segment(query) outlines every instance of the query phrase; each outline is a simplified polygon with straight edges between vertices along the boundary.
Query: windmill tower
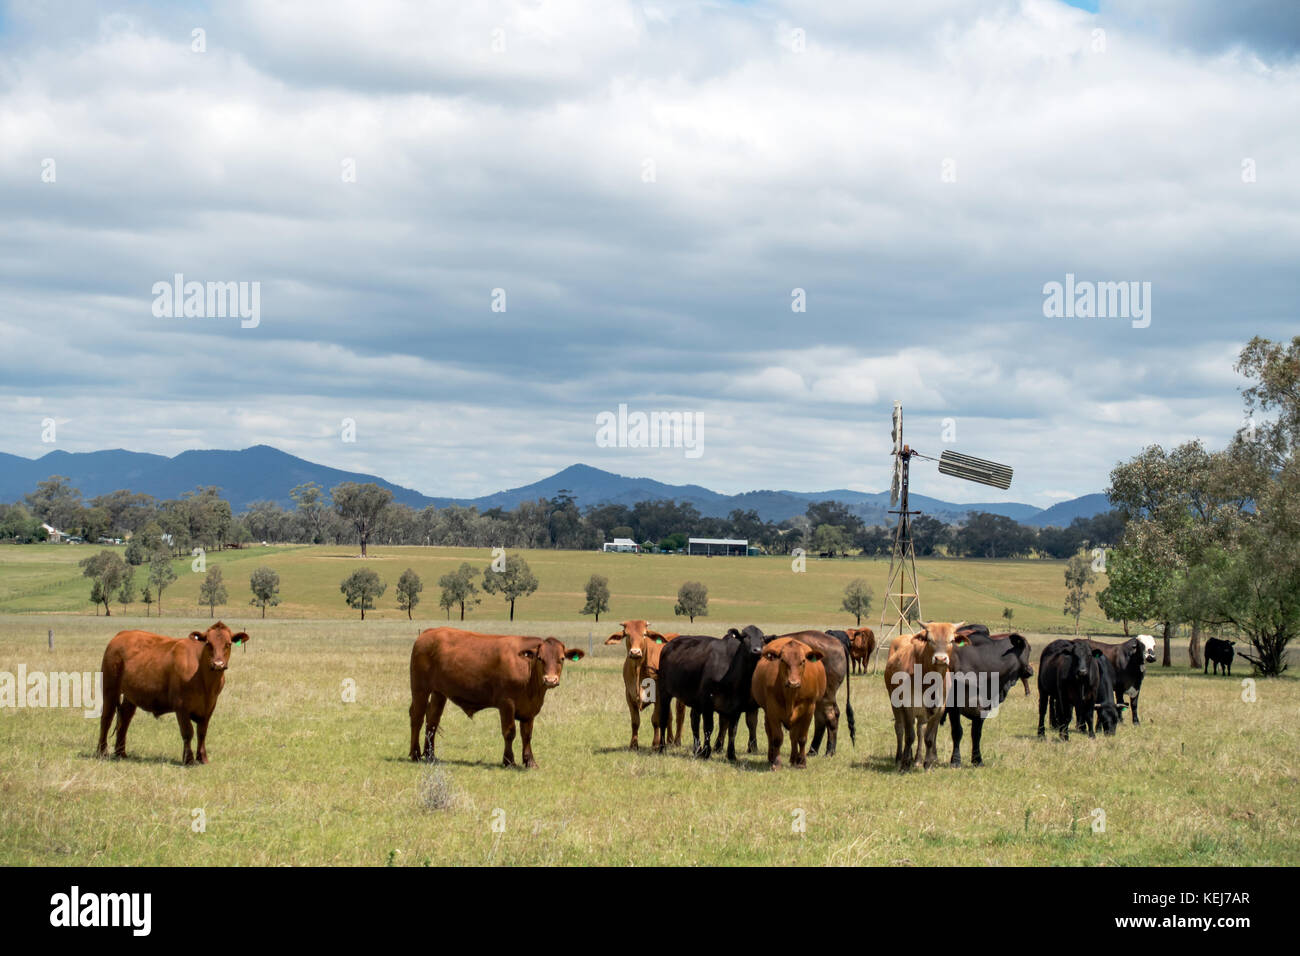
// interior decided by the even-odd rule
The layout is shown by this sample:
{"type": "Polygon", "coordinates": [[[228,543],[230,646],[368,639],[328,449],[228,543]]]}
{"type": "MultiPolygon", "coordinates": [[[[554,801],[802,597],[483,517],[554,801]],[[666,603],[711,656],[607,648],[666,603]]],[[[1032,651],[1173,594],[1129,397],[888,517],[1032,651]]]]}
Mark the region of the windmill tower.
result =
{"type": "MultiPolygon", "coordinates": [[[[876,648],[886,647],[896,634],[912,632],[911,625],[922,617],[912,529],[913,517],[922,513],[911,509],[909,500],[910,462],[913,457],[935,460],[912,449],[903,440],[903,422],[901,402],[895,400],[892,418],[892,454],[895,460],[890,493],[891,514],[899,515],[892,546],[888,581],[882,613],[880,640],[876,648]]],[[[945,450],[938,459],[940,473],[1004,489],[1009,489],[1013,473],[1011,467],[945,450]]]]}

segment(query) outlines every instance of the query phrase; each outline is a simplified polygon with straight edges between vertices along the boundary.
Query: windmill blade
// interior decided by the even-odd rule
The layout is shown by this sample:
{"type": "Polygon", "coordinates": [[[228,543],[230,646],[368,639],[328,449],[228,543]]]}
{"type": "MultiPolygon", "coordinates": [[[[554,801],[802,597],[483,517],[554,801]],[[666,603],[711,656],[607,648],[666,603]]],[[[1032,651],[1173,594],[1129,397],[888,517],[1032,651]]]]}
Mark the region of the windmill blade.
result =
{"type": "Polygon", "coordinates": [[[892,439],[893,445],[892,452],[895,456],[900,453],[902,449],[902,410],[900,401],[895,401],[892,416],[892,439]]]}
{"type": "Polygon", "coordinates": [[[996,487],[1004,490],[1009,489],[1014,471],[1006,465],[976,458],[951,451],[944,451],[941,455],[938,467],[940,473],[979,483],[996,487]]]}
{"type": "Polygon", "coordinates": [[[890,508],[897,506],[901,488],[901,480],[902,464],[901,459],[896,457],[895,461],[895,465],[891,481],[890,496],[890,508]]]}

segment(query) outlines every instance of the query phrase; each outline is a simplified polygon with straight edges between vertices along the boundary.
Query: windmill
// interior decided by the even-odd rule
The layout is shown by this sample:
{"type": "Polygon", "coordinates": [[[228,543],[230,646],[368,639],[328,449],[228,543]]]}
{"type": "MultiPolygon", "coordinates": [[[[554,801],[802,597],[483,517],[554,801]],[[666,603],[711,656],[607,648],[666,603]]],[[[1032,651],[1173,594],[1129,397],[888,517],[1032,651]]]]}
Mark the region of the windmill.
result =
{"type": "MultiPolygon", "coordinates": [[[[898,514],[892,547],[889,574],[881,620],[881,638],[877,648],[885,647],[896,634],[910,631],[909,625],[921,618],[920,597],[911,526],[913,517],[922,513],[911,509],[909,499],[910,461],[914,456],[932,461],[936,460],[911,449],[903,440],[902,402],[894,401],[892,418],[892,454],[895,460],[890,492],[891,514],[898,514]]],[[[937,460],[939,473],[1004,489],[1009,489],[1013,472],[1009,466],[945,450],[937,460]]]]}

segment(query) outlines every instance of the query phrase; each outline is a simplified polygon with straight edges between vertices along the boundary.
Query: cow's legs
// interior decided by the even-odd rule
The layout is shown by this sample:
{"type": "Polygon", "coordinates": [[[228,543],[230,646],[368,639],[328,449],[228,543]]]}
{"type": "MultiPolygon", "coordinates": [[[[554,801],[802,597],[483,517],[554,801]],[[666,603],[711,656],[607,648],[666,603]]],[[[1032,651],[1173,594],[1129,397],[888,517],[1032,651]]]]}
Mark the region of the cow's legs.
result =
{"type": "Polygon", "coordinates": [[[1094,727],[1095,706],[1085,706],[1079,710],[1081,714],[1085,715],[1086,730],[1090,738],[1095,738],[1094,727]]]}
{"type": "MultiPolygon", "coordinates": [[[[629,707],[631,723],[631,738],[629,746],[630,751],[639,749],[638,736],[640,721],[640,711],[639,686],[636,693],[627,696],[626,701],[629,707]]],[[[657,739],[657,727],[655,733],[657,739]]]]}
{"type": "MultiPolygon", "coordinates": [[[[681,740],[686,718],[686,705],[684,700],[678,699],[676,702],[676,730],[672,743],[677,746],[681,746],[681,740]]],[[[670,729],[671,727],[671,718],[670,720],[670,729]]]]}
{"type": "Polygon", "coordinates": [[[807,764],[807,746],[808,726],[811,721],[809,716],[791,724],[791,767],[805,768],[807,764]]]}
{"type": "MultiPolygon", "coordinates": [[[[657,741],[657,750],[662,753],[671,735],[672,696],[665,696],[663,683],[660,682],[657,689],[656,701],[652,704],[654,708],[655,720],[662,732],[657,741]]],[[[680,721],[679,721],[678,732],[680,737],[680,721]]]]}
{"type": "Polygon", "coordinates": [[[183,741],[183,764],[189,765],[194,763],[194,755],[192,749],[191,743],[193,735],[193,727],[189,716],[182,712],[177,712],[177,719],[183,741]]]}
{"type": "Polygon", "coordinates": [[[128,700],[123,699],[118,707],[115,745],[114,752],[114,757],[126,757],[126,741],[127,731],[137,708],[135,704],[128,700]]]}
{"type": "Polygon", "coordinates": [[[736,759],[735,741],[740,721],[740,714],[738,713],[733,716],[725,718],[727,729],[727,741],[726,758],[733,763],[736,759]]]}
{"type": "Polygon", "coordinates": [[[817,755],[827,728],[827,717],[820,700],[816,706],[813,720],[814,728],[813,736],[810,747],[810,754],[817,755]]]}
{"type": "Polygon", "coordinates": [[[1040,690],[1039,697],[1039,712],[1037,733],[1039,737],[1045,737],[1045,716],[1048,708],[1049,696],[1045,694],[1040,690]]]}
{"type": "Polygon", "coordinates": [[[690,716],[693,743],[692,750],[694,754],[698,755],[701,749],[699,737],[701,718],[700,708],[692,706],[690,716]]]}
{"type": "Polygon", "coordinates": [[[903,751],[904,745],[904,726],[906,719],[904,711],[900,708],[895,708],[893,712],[895,726],[896,740],[896,747],[895,760],[897,769],[902,770],[904,755],[903,751]]]}
{"type": "Polygon", "coordinates": [[[718,733],[713,745],[713,750],[722,751],[726,736],[728,724],[728,719],[719,713],[718,726],[718,733]]]}
{"type": "Polygon", "coordinates": [[[971,761],[972,765],[977,767],[982,766],[982,755],[980,750],[983,726],[986,718],[976,715],[972,720],[971,736],[972,738],[972,757],[971,761]]]}
{"type": "Polygon", "coordinates": [[[508,767],[515,765],[513,743],[516,733],[515,710],[512,702],[506,701],[499,709],[502,733],[504,741],[503,766],[508,767]]]}
{"type": "Polygon", "coordinates": [[[780,753],[783,742],[783,730],[779,718],[765,710],[765,728],[768,741],[768,759],[771,770],[778,770],[781,764],[780,753]]]}
{"type": "Polygon", "coordinates": [[[410,728],[410,738],[409,759],[413,761],[419,761],[421,756],[420,745],[420,732],[428,705],[428,694],[424,692],[413,692],[412,701],[409,708],[410,728]]]}
{"type": "Polygon", "coordinates": [[[112,693],[106,686],[103,696],[103,709],[101,715],[100,731],[96,749],[96,753],[101,756],[105,755],[107,750],[107,738],[112,721],[119,704],[119,694],[116,687],[112,688],[112,693]]]}
{"type": "Polygon", "coordinates": [[[937,756],[938,715],[926,718],[924,726],[925,755],[923,765],[923,769],[928,769],[936,762],[937,756]]]}
{"type": "Polygon", "coordinates": [[[841,712],[833,698],[828,709],[826,722],[827,736],[826,757],[832,757],[836,754],[838,735],[838,726],[841,712]]]}
{"type": "MultiPolygon", "coordinates": [[[[948,714],[953,747],[950,762],[950,767],[961,767],[961,754],[960,750],[963,733],[961,722],[961,713],[955,709],[949,709],[948,714]]],[[[975,719],[972,719],[972,733],[974,733],[975,719]]]]}
{"type": "Polygon", "coordinates": [[[702,718],[703,724],[703,744],[697,755],[700,759],[707,759],[711,756],[712,750],[710,743],[713,734],[714,712],[712,708],[703,708],[702,718]]]}
{"type": "Polygon", "coordinates": [[[519,724],[522,741],[522,755],[525,768],[536,769],[538,765],[534,758],[531,746],[531,741],[534,717],[525,719],[521,719],[519,724]]]}
{"type": "Polygon", "coordinates": [[[426,761],[435,762],[435,741],[442,714],[448,698],[435,690],[430,696],[426,711],[425,738],[423,748],[423,757],[426,761]]]}
{"type": "Polygon", "coordinates": [[[1057,708],[1056,716],[1059,735],[1062,740],[1068,741],[1069,737],[1070,721],[1072,706],[1071,702],[1063,699],[1059,701],[1053,701],[1058,705],[1057,708]]]}
{"type": "Polygon", "coordinates": [[[197,738],[197,749],[196,753],[197,759],[200,764],[206,764],[209,762],[206,748],[206,735],[210,718],[210,716],[202,718],[196,722],[197,738]]]}
{"type": "Polygon", "coordinates": [[[1129,706],[1132,724],[1136,726],[1140,723],[1138,715],[1138,700],[1139,694],[1135,693],[1129,697],[1129,706]]]}

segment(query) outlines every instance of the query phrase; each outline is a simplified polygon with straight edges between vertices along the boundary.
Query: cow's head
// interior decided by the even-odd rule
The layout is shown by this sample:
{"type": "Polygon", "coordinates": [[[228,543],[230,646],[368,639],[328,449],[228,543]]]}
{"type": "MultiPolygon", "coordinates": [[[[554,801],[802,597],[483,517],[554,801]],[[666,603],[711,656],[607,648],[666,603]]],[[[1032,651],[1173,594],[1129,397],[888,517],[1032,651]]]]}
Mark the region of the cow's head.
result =
{"type": "Polygon", "coordinates": [[[806,665],[819,662],[823,659],[820,654],[795,638],[780,638],[766,645],[762,652],[763,660],[778,664],[778,686],[790,691],[797,691],[801,688],[806,665]]]}
{"type": "Polygon", "coordinates": [[[554,637],[528,639],[519,653],[521,657],[530,662],[534,676],[539,677],[544,689],[552,689],[558,686],[564,662],[579,660],[586,655],[580,648],[567,649],[563,643],[554,637]]]}
{"type": "MultiPolygon", "coordinates": [[[[1120,706],[1114,701],[1113,684],[1108,680],[1099,681],[1098,695],[1094,705],[1094,710],[1097,722],[1107,736],[1114,735],[1120,716],[1120,706]]],[[[1105,669],[1111,666],[1100,649],[1093,649],[1092,656],[1098,669],[1105,669]]]]}
{"type": "Polygon", "coordinates": [[[1140,634],[1136,639],[1143,650],[1143,659],[1146,664],[1154,663],[1156,659],[1155,648],[1155,639],[1152,635],[1140,634]]]}
{"type": "Polygon", "coordinates": [[[204,643],[200,656],[210,669],[221,671],[227,668],[230,658],[230,653],[233,645],[246,642],[250,637],[244,632],[232,633],[228,626],[219,620],[204,632],[192,631],[188,637],[204,643]]]}
{"type": "Polygon", "coordinates": [[[965,641],[965,637],[959,637],[959,633],[965,626],[965,622],[951,623],[918,621],[923,630],[914,635],[914,639],[921,641],[927,646],[925,650],[934,669],[947,669],[951,665],[959,639],[965,641]]]}
{"type": "Polygon", "coordinates": [[[1095,651],[1087,640],[1072,640],[1065,651],[1064,676],[1067,681],[1074,681],[1079,685],[1081,693],[1087,688],[1090,682],[1095,653],[1100,655],[1101,651],[1095,651]]]}
{"type": "Polygon", "coordinates": [[[759,628],[753,625],[749,625],[739,630],[733,628],[728,630],[726,637],[734,637],[739,640],[744,648],[754,657],[762,656],[765,646],[777,638],[766,634],[759,628]]]}
{"type": "Polygon", "coordinates": [[[621,642],[625,643],[628,658],[635,660],[642,660],[646,658],[646,646],[648,631],[648,622],[644,620],[630,620],[621,623],[622,631],[617,633],[611,634],[605,643],[611,645],[621,642]]]}

